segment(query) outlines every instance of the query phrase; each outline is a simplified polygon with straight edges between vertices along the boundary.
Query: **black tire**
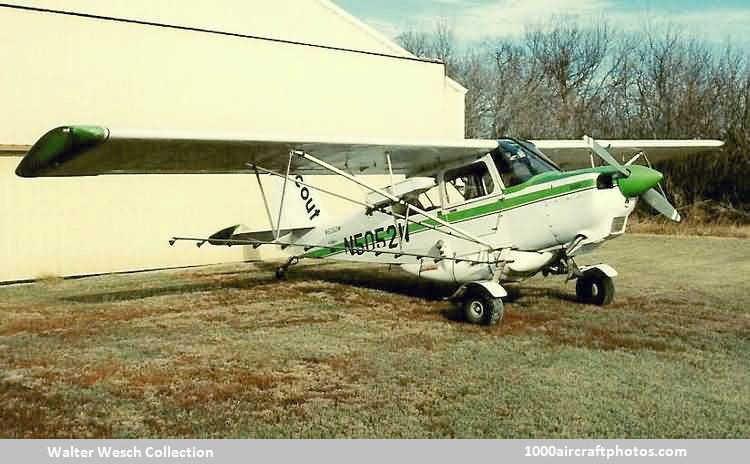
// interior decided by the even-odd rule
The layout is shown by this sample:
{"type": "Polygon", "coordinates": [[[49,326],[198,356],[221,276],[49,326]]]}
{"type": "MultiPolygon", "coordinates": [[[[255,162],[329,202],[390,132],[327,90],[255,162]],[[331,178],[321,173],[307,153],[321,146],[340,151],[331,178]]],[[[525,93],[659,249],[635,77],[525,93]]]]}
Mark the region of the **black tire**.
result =
{"type": "Polygon", "coordinates": [[[492,297],[486,290],[474,290],[467,293],[463,301],[462,307],[465,320],[469,323],[488,326],[496,324],[502,320],[504,312],[504,305],[501,299],[492,297]]]}
{"type": "Polygon", "coordinates": [[[598,270],[592,270],[576,281],[576,295],[582,303],[603,306],[609,305],[613,301],[615,294],[615,287],[613,279],[602,272],[598,270]]]}

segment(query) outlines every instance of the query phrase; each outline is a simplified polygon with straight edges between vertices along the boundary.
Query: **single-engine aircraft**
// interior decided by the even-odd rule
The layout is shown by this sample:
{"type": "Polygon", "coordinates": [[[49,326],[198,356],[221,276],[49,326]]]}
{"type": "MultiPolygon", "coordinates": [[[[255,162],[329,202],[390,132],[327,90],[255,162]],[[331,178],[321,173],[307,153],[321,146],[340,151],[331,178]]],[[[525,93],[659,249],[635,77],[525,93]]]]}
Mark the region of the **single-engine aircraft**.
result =
{"type": "Polygon", "coordinates": [[[459,303],[468,322],[489,325],[503,318],[504,283],[521,281],[538,274],[563,276],[576,282],[576,296],[584,304],[607,305],[614,299],[616,270],[606,263],[579,267],[574,259],[625,233],[628,218],[640,199],[673,221],[680,221],[679,213],[667,200],[660,185],[663,176],[650,163],[720,148],[724,143],[713,140],[579,140],[543,140],[534,142],[513,138],[494,140],[358,140],[108,129],[96,126],[63,126],[47,132],[29,151],[15,172],[24,178],[132,174],[192,174],[249,173],[257,179],[269,226],[264,230],[252,230],[237,224],[206,237],[171,237],[170,245],[185,241],[220,246],[280,246],[291,251],[291,258],[277,270],[278,278],[301,259],[325,259],[395,265],[421,278],[454,283],[458,286],[451,299],[459,303]],[[313,185],[308,176],[338,175],[368,192],[362,200],[313,185]],[[330,217],[321,205],[321,195],[330,195],[356,203],[359,210],[347,217],[330,217]],[[260,176],[275,176],[282,183],[279,210],[273,213],[260,176]],[[387,186],[371,185],[363,175],[391,176],[387,186]],[[301,211],[291,219],[281,213],[296,202],[301,211]]]}

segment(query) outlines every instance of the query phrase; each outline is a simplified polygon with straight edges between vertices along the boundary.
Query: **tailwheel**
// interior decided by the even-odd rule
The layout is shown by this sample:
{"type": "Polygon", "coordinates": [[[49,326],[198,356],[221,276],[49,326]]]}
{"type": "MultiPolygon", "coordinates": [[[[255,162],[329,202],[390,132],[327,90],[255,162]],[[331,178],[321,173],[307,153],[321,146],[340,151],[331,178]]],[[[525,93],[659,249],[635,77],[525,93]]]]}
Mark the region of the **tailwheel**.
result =
{"type": "Polygon", "coordinates": [[[576,295],[581,303],[603,306],[608,305],[613,301],[615,293],[615,287],[613,279],[598,269],[592,269],[577,279],[576,286],[576,295]]]}
{"type": "Polygon", "coordinates": [[[295,256],[290,258],[285,264],[281,266],[276,269],[275,274],[277,280],[286,280],[287,276],[287,272],[290,267],[299,263],[300,258],[295,256]]]}
{"type": "Polygon", "coordinates": [[[493,297],[487,291],[476,289],[467,295],[463,301],[462,307],[465,319],[469,323],[488,326],[496,324],[503,318],[504,310],[504,305],[502,299],[493,297]]]}

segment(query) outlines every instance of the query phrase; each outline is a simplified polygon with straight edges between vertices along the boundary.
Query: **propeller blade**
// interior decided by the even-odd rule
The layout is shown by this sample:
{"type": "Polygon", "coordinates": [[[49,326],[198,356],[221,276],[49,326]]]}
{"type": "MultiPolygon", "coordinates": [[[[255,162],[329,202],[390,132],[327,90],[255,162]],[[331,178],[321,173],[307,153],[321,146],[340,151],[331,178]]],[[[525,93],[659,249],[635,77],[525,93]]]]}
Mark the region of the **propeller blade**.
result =
{"type": "MultiPolygon", "coordinates": [[[[625,165],[625,166],[629,166],[634,164],[637,161],[644,155],[644,152],[642,151],[638,153],[628,161],[625,165]]],[[[649,166],[650,168],[650,163],[649,166]]]]}
{"type": "Polygon", "coordinates": [[[592,138],[584,135],[583,139],[584,141],[594,153],[611,166],[615,167],[622,175],[626,177],[630,176],[630,172],[623,166],[600,145],[592,138]]]}
{"type": "Polygon", "coordinates": [[[652,188],[641,195],[641,199],[642,199],[657,211],[669,219],[676,222],[680,222],[681,218],[680,214],[658,190],[652,188]]]}

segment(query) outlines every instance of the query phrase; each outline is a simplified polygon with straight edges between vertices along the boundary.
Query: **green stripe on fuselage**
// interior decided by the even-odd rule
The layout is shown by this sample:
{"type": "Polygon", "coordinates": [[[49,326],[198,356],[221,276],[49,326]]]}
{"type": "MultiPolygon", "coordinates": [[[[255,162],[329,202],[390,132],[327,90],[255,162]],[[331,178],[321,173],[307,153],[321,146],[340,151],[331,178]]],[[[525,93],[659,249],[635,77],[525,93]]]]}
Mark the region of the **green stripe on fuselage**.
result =
{"type": "MultiPolygon", "coordinates": [[[[593,179],[586,179],[577,182],[541,190],[508,198],[499,198],[497,201],[439,216],[443,220],[452,224],[458,223],[509,210],[565,195],[595,188],[597,182],[593,179]]],[[[326,258],[345,251],[344,242],[338,244],[303,255],[306,258],[326,258]]],[[[410,223],[408,228],[410,234],[418,233],[433,227],[441,227],[437,222],[431,219],[424,219],[420,224],[410,223]]]]}

